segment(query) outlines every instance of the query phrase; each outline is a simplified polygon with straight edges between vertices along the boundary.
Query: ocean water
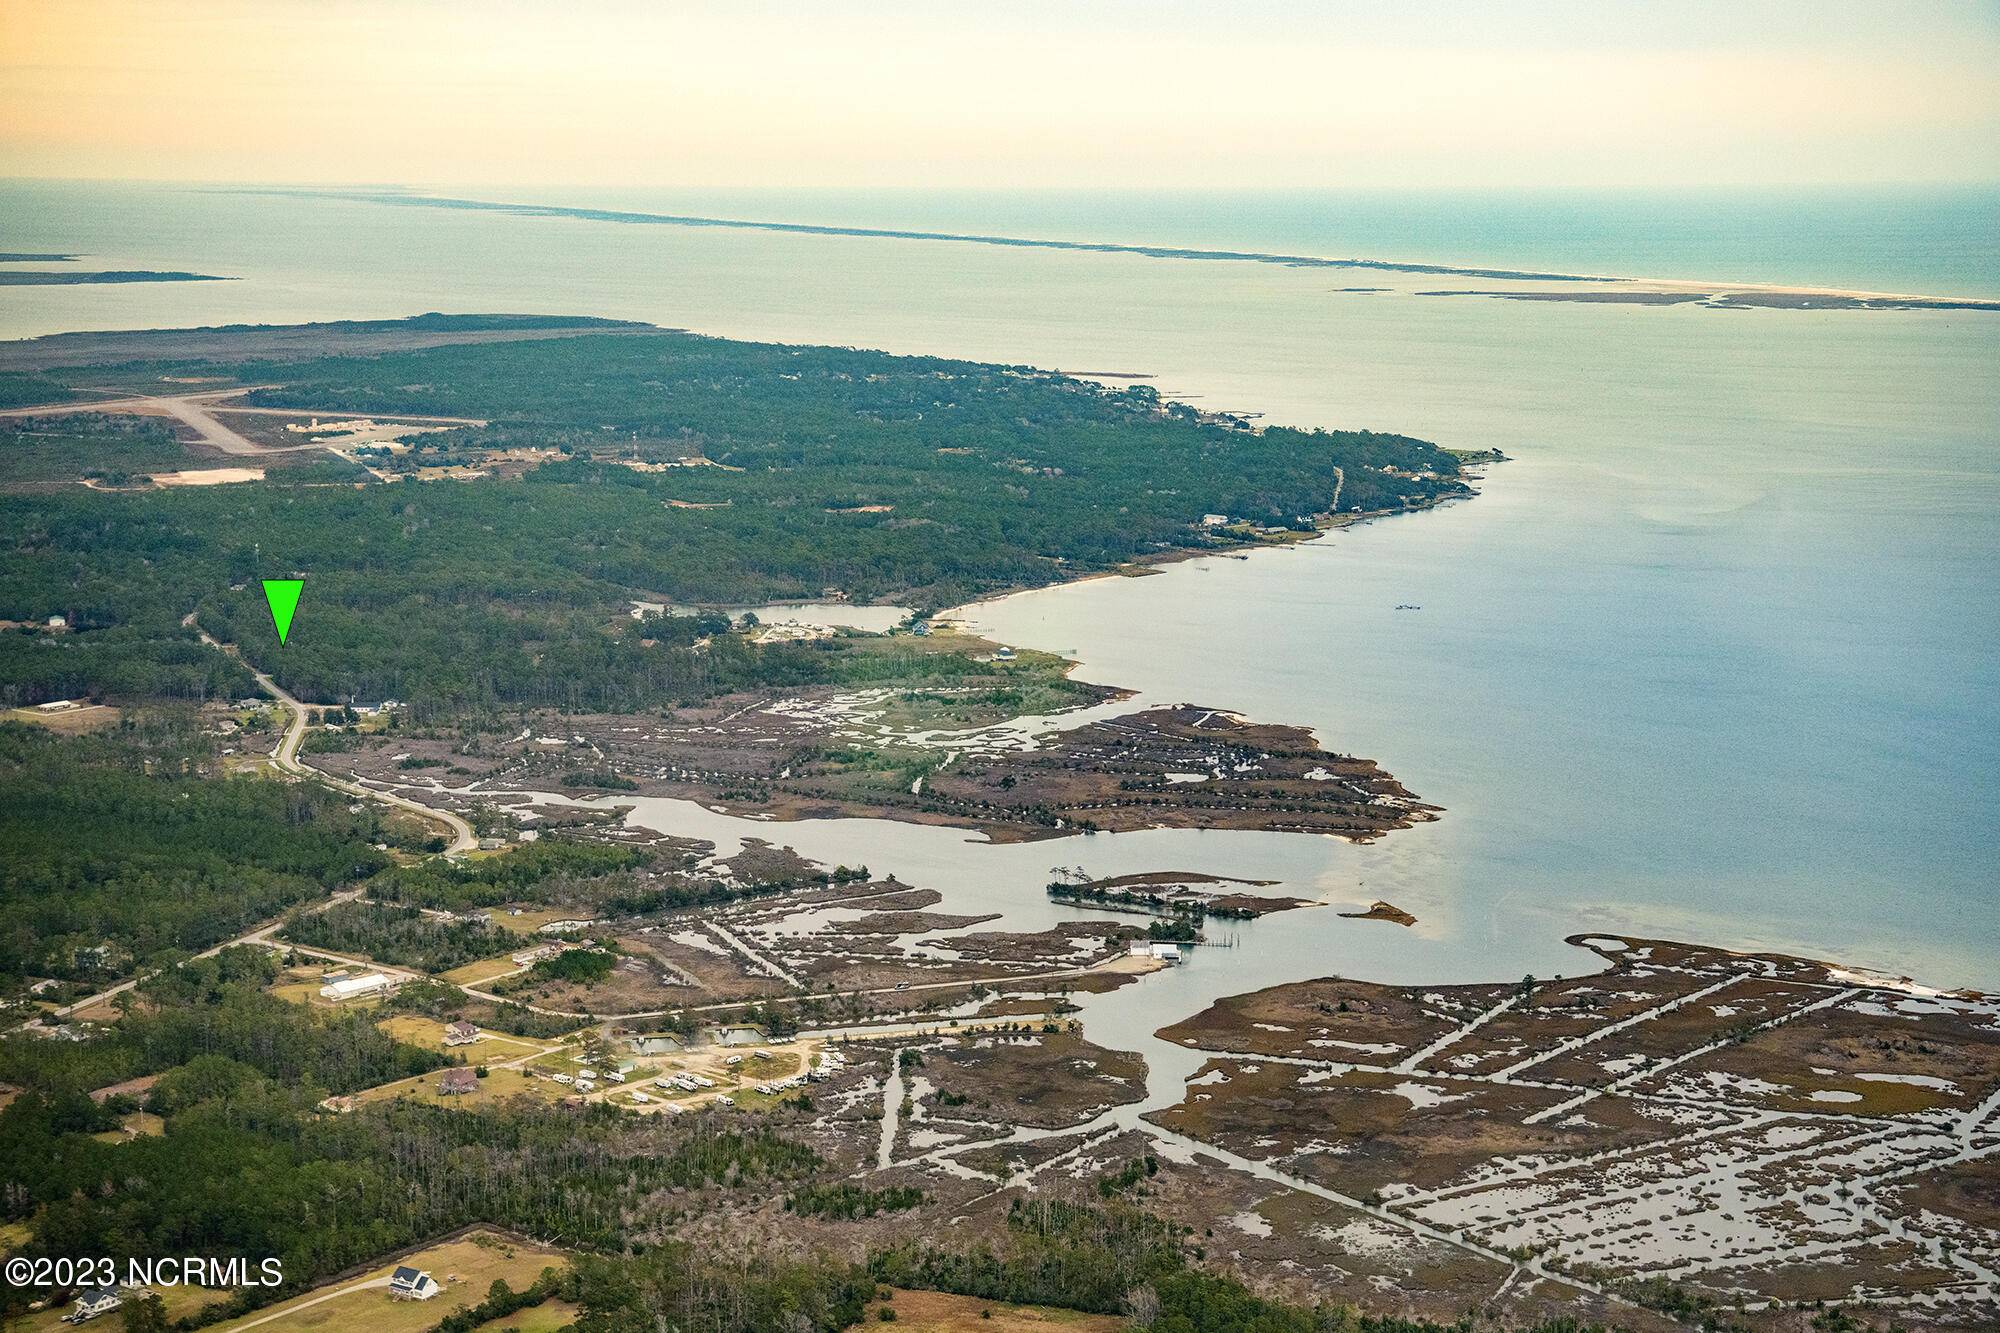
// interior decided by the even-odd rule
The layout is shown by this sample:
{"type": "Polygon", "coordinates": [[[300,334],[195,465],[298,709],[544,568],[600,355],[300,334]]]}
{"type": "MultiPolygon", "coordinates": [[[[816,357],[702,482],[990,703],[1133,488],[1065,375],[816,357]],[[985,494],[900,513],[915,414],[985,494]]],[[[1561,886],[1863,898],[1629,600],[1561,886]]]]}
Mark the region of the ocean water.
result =
{"type": "MultiPolygon", "coordinates": [[[[1305,547],[1020,595],[973,609],[974,623],[1013,642],[1072,652],[1089,678],[1313,728],[1327,746],[1375,758],[1445,816],[1367,847],[1285,835],[1139,834],[998,849],[893,825],[754,825],[801,847],[1028,909],[1053,862],[1265,874],[1314,897],[1393,900],[1421,918],[1414,931],[1309,910],[1245,928],[1241,950],[1214,950],[1143,990],[1168,1007],[1318,969],[1406,979],[1545,974],[1590,963],[1558,942],[1574,931],[1654,931],[1730,946],[1789,948],[1952,985],[2000,986],[2000,375],[2000,314],[1757,311],[1538,304],[1419,296],[1436,277],[892,240],[605,223],[157,187],[0,185],[0,250],[84,250],[99,267],[183,268],[240,277],[234,283],[0,290],[0,333],[508,310],[628,316],[727,336],[846,344],[1152,377],[1165,393],[1286,423],[1380,428],[1509,453],[1472,502],[1341,531],[1305,547]]],[[[1520,197],[527,195],[492,197],[823,223],[1950,294],[2000,293],[1992,191],[1917,196],[1520,197]]]]}
{"type": "Polygon", "coordinates": [[[487,190],[482,199],[855,227],[1002,235],[1022,238],[1218,249],[1599,275],[1813,286],[1932,295],[2000,296],[2000,188],[1967,186],[1929,189],[1696,189],[1608,192],[1402,190],[1124,191],[995,192],[898,190],[842,191],[487,190]]]}

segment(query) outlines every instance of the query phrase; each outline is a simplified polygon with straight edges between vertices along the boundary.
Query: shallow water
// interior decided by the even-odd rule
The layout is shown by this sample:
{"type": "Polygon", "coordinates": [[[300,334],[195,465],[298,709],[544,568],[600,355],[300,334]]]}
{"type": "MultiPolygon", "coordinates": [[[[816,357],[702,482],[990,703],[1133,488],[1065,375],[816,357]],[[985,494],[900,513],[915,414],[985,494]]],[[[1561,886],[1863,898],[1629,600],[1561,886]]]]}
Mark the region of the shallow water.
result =
{"type": "MultiPolygon", "coordinates": [[[[1314,729],[1325,745],[1376,759],[1445,817],[1365,848],[1289,835],[1161,833],[985,849],[940,831],[851,822],[751,826],[820,859],[866,863],[1034,919],[1049,865],[1080,861],[1101,873],[1174,868],[1280,880],[1310,896],[1391,900],[1421,918],[1415,930],[1303,911],[1243,927],[1237,950],[1200,950],[1187,968],[1096,1002],[1106,1024],[1134,992],[1165,1010],[1313,970],[1420,981],[1546,973],[1592,965],[1558,939],[1577,930],[1667,933],[1730,946],[1788,948],[1954,984],[2000,986],[2000,579],[2000,315],[1579,306],[1420,296],[1436,278],[886,240],[631,226],[161,189],[0,185],[10,248],[90,251],[92,266],[175,268],[240,275],[234,282],[0,291],[0,333],[506,309],[623,316],[739,337],[852,344],[1086,371],[1149,373],[1163,392],[1288,423],[1389,429],[1510,454],[1473,502],[1340,532],[1300,548],[1027,594],[976,608],[975,626],[1019,645],[1072,652],[1090,679],[1314,729]]],[[[1444,204],[1291,214],[1249,196],[1184,211],[1123,201],[790,200],[790,215],[871,225],[932,226],[1164,242],[1935,291],[1998,291],[1990,211],[1937,201],[1883,205],[1876,222],[1774,202],[1741,228],[1643,202],[1623,211],[1517,201],[1482,218],[1444,204]]]]}

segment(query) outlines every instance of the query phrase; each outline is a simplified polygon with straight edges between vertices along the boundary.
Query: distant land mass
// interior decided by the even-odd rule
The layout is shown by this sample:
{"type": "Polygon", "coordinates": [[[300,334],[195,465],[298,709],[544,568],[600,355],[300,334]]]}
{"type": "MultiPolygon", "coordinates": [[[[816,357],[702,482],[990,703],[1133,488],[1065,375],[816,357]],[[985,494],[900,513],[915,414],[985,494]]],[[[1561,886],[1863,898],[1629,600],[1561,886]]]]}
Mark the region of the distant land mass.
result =
{"type": "Polygon", "coordinates": [[[1697,289],[1665,290],[1622,288],[1609,290],[1528,291],[1479,289],[1422,291],[1416,295],[1431,297],[1474,296],[1518,301],[1596,304],[1660,305],[1699,304],[1714,308],[1752,308],[1798,310],[1959,310],[2000,311],[2000,301],[1986,300],[1888,296],[1872,296],[1864,294],[1766,289],[1701,291],[1697,289]]]}
{"type": "Polygon", "coordinates": [[[519,216],[707,228],[728,228],[811,235],[953,242],[1007,247],[1134,255],[1167,259],[1253,262],[1303,268],[1357,269],[1512,280],[1568,282],[1600,280],[1587,275],[1352,258],[1334,258],[1276,253],[1027,238],[979,234],[794,223],[477,200],[393,192],[285,191],[244,191],[248,193],[298,194],[398,206],[501,212],[519,216]]]}
{"type": "MultiPolygon", "coordinates": [[[[232,281],[237,279],[182,271],[108,270],[104,271],[43,272],[0,272],[0,286],[39,286],[159,282],[232,281]]],[[[11,261],[70,259],[65,256],[7,256],[11,261]]]]}
{"type": "MultiPolygon", "coordinates": [[[[1580,284],[1575,291],[1540,292],[1493,289],[1425,291],[1418,296],[1484,296],[1518,300],[1655,305],[1703,303],[1716,308],[1939,311],[2000,310],[2000,300],[1741,282],[1647,279],[1604,273],[1595,274],[1257,251],[1038,238],[973,233],[819,224],[470,199],[391,190],[360,191],[263,189],[229,191],[241,194],[347,200],[388,206],[502,213],[522,217],[703,228],[737,229],[802,235],[939,242],[1197,261],[1231,261],[1310,269],[1355,270],[1519,282],[1580,284]]],[[[1333,288],[1337,294],[1375,294],[1388,288],[1333,288]]]]}
{"type": "Polygon", "coordinates": [[[0,263],[49,262],[73,262],[79,257],[73,254],[5,252],[0,252],[0,263]]]}

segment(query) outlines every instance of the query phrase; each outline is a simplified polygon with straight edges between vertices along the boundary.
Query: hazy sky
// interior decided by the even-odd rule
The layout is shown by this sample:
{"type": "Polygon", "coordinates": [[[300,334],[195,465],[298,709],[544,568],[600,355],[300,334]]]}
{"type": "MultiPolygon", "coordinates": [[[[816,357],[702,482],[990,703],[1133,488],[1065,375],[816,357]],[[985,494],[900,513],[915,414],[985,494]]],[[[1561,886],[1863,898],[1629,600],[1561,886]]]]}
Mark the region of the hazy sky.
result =
{"type": "Polygon", "coordinates": [[[1412,2],[904,0],[684,3],[663,0],[0,0],[0,174],[292,182],[401,182],[443,185],[997,185],[1534,186],[2000,180],[2000,4],[1865,0],[1446,3],[1412,2]]]}

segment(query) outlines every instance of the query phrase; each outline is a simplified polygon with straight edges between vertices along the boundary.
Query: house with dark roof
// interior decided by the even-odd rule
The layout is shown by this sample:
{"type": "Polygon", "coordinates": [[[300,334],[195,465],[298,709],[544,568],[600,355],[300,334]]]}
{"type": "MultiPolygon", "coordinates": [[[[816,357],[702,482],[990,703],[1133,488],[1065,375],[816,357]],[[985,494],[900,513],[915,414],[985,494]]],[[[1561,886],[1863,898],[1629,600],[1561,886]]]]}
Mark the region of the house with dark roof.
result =
{"type": "Polygon", "coordinates": [[[414,1300],[428,1300],[439,1294],[441,1288],[429,1273],[407,1266],[399,1266],[392,1273],[389,1284],[390,1295],[395,1299],[414,1300]]]}
{"type": "Polygon", "coordinates": [[[475,1070],[469,1067],[461,1066],[444,1070],[437,1086],[437,1091],[441,1096],[460,1095],[474,1092],[477,1087],[477,1075],[475,1070]]]}
{"type": "Polygon", "coordinates": [[[74,1310],[62,1318],[62,1323],[81,1324],[120,1308],[124,1303],[121,1295],[115,1288],[99,1287],[83,1291],[76,1298],[74,1310]]]}
{"type": "Polygon", "coordinates": [[[480,1040],[480,1032],[476,1024],[465,1021],[458,1021],[448,1024],[445,1030],[444,1045],[455,1046],[474,1043],[480,1040]]]}

